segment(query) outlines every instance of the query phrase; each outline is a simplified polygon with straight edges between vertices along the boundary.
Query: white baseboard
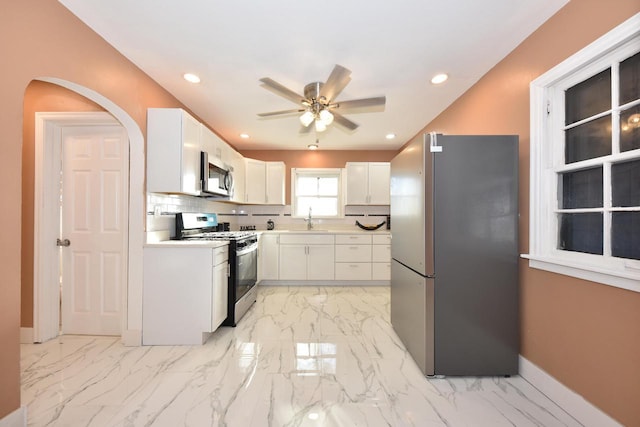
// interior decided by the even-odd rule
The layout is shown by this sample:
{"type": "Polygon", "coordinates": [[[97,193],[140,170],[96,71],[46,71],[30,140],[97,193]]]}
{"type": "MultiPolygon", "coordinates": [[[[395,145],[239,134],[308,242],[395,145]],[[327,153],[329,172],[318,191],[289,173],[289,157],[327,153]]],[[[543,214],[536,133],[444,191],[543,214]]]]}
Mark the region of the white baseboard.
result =
{"type": "Polygon", "coordinates": [[[20,343],[23,344],[30,344],[34,343],[34,329],[31,327],[21,327],[20,330],[20,343]]]}
{"type": "Polygon", "coordinates": [[[27,427],[27,406],[22,406],[0,420],[0,427],[27,427]]]}
{"type": "Polygon", "coordinates": [[[121,336],[121,340],[124,346],[142,346],[142,334],[141,330],[125,330],[121,336]]]}
{"type": "Polygon", "coordinates": [[[539,390],[557,404],[564,410],[585,426],[602,427],[623,427],[623,426],[599,409],[587,401],[580,395],[570,389],[540,368],[520,355],[519,358],[519,375],[539,390]]]}

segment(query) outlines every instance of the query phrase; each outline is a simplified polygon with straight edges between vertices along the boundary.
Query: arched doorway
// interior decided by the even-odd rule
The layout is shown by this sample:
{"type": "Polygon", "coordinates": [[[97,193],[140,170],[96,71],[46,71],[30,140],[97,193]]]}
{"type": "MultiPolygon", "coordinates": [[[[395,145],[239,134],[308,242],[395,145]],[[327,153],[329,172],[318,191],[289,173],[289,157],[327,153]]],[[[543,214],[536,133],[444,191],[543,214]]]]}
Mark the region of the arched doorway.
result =
{"type": "MultiPolygon", "coordinates": [[[[122,300],[122,340],[125,345],[141,345],[142,307],[142,257],[144,209],[144,142],[142,134],[136,122],[123,110],[110,100],[92,90],[74,83],[55,78],[39,78],[39,80],[55,84],[79,94],[101,106],[126,129],[129,140],[129,175],[128,202],[129,208],[127,246],[127,278],[122,300]]],[[[45,157],[45,144],[46,122],[53,123],[54,118],[48,117],[40,121],[40,127],[37,131],[35,153],[36,163],[34,229],[34,326],[33,331],[34,341],[42,341],[44,337],[51,334],[52,321],[51,314],[57,312],[50,307],[54,300],[51,295],[52,289],[44,285],[45,276],[50,268],[51,259],[44,256],[43,248],[44,242],[48,241],[46,213],[41,209],[47,192],[42,177],[37,174],[43,171],[42,162],[45,157]]]]}

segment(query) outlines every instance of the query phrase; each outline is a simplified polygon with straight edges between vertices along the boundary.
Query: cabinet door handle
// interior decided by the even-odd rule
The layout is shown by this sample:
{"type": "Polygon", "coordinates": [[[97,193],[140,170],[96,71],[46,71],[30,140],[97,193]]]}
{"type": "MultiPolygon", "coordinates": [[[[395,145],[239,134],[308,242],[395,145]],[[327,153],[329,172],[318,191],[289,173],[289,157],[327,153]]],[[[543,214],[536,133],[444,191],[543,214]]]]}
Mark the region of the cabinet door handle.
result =
{"type": "Polygon", "coordinates": [[[351,246],[350,249],[352,250],[356,250],[359,248],[356,246],[351,246]]]}

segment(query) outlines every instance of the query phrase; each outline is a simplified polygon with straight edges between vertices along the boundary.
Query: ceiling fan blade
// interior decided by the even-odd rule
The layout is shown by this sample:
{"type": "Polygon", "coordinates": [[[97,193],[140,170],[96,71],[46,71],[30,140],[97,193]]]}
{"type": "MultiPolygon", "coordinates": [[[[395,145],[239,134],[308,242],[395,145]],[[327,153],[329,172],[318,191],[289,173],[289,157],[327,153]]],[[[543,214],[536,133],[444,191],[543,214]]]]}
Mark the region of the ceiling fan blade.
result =
{"type": "Polygon", "coordinates": [[[304,97],[269,78],[263,78],[259,80],[264,84],[265,88],[283,97],[288,99],[297,104],[302,103],[305,99],[304,97]]]}
{"type": "Polygon", "coordinates": [[[332,113],[334,117],[334,123],[336,123],[350,130],[354,130],[358,128],[359,125],[355,123],[341,115],[337,113],[332,111],[332,113]]]}
{"type": "Polygon", "coordinates": [[[337,64],[336,64],[327,80],[322,87],[319,95],[322,96],[329,102],[337,97],[351,80],[351,71],[337,64]]]}
{"type": "Polygon", "coordinates": [[[359,108],[380,106],[384,106],[386,102],[386,96],[382,96],[380,97],[376,97],[360,99],[344,101],[335,103],[336,107],[342,109],[359,108]]]}
{"type": "Polygon", "coordinates": [[[271,112],[263,113],[258,113],[257,115],[261,117],[267,117],[279,115],[283,115],[302,112],[306,110],[302,109],[292,109],[290,110],[284,110],[271,112]]]}

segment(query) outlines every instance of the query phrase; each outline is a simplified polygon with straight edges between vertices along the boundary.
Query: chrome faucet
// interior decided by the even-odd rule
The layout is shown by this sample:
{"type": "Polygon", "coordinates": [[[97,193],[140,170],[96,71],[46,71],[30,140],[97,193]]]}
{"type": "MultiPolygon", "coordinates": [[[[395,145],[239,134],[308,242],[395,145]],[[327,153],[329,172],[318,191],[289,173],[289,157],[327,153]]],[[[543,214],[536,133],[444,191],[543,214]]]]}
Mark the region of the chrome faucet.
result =
{"type": "Polygon", "coordinates": [[[313,229],[312,216],[312,209],[310,206],[309,209],[308,217],[304,219],[307,223],[307,230],[309,230],[313,229]]]}

